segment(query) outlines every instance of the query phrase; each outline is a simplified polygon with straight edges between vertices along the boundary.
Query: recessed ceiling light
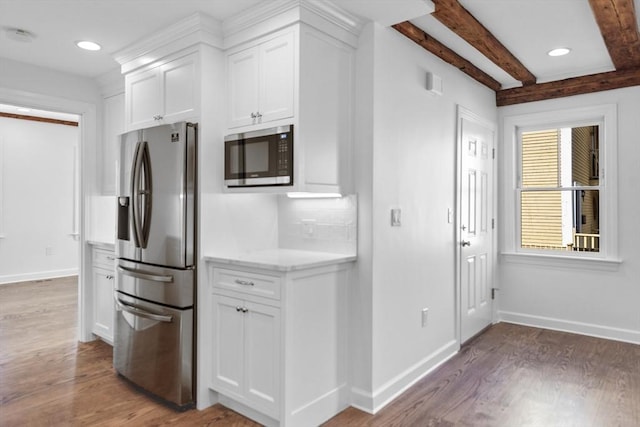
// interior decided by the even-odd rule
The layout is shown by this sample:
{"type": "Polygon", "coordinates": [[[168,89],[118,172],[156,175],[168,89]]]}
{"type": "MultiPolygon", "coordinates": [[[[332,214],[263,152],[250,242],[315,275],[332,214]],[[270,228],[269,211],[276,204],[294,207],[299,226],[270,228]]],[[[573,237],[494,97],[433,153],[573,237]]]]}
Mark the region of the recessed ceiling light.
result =
{"type": "Polygon", "coordinates": [[[88,41],[79,41],[75,44],[80,48],[85,50],[96,51],[97,51],[101,49],[100,45],[94,42],[88,41]]]}
{"type": "Polygon", "coordinates": [[[570,48],[562,47],[563,48],[558,48],[550,50],[548,53],[548,55],[554,57],[559,56],[563,56],[568,54],[571,50],[570,48]]]}

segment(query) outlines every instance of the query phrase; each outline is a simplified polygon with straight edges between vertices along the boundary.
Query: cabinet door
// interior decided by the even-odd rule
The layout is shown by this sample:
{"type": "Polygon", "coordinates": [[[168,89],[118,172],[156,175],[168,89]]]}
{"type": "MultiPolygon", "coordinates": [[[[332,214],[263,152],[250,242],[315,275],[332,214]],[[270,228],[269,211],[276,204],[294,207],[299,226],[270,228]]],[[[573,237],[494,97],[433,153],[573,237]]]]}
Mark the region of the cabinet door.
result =
{"type": "Polygon", "coordinates": [[[294,33],[288,33],[260,45],[260,52],[259,113],[259,121],[262,123],[292,117],[294,112],[294,33]]]}
{"type": "Polygon", "coordinates": [[[245,391],[247,400],[257,409],[277,419],[279,413],[280,367],[280,309],[266,305],[246,302],[242,305],[247,311],[243,313],[245,320],[245,372],[246,380],[245,391]]]}
{"type": "Polygon", "coordinates": [[[244,370],[244,317],[242,312],[237,309],[243,306],[242,300],[216,294],[212,295],[213,323],[212,331],[213,335],[213,351],[212,388],[227,395],[242,398],[243,394],[244,370]]]}
{"type": "Polygon", "coordinates": [[[124,132],[124,122],[125,106],[124,93],[105,98],[103,105],[104,109],[103,136],[101,151],[102,155],[100,164],[101,170],[101,187],[103,195],[115,195],[115,183],[116,153],[118,145],[118,135],[124,132]]]}
{"type": "Polygon", "coordinates": [[[128,130],[146,127],[157,123],[153,116],[162,115],[162,96],[160,91],[162,87],[160,80],[161,76],[157,68],[135,73],[125,76],[125,97],[126,125],[128,130]]]}
{"type": "Polygon", "coordinates": [[[258,112],[259,104],[258,100],[259,92],[259,51],[258,46],[229,55],[227,59],[227,70],[228,76],[227,80],[228,92],[228,114],[229,128],[255,124],[253,116],[258,112]]]}
{"type": "Polygon", "coordinates": [[[94,323],[93,332],[110,343],[113,342],[114,310],[114,278],[113,271],[98,267],[94,267],[93,272],[94,298],[94,314],[95,318],[94,323]]]}
{"type": "Polygon", "coordinates": [[[159,106],[164,123],[173,123],[197,115],[198,96],[197,55],[190,55],[170,62],[160,67],[160,80],[162,85],[163,105],[159,106]]]}

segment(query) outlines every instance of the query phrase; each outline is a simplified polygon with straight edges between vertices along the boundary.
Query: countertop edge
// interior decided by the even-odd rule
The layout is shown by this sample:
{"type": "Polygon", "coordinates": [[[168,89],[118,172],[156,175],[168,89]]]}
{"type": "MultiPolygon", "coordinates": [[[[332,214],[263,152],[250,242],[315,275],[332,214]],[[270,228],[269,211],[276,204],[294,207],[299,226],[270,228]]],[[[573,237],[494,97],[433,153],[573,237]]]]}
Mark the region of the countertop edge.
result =
{"type": "Polygon", "coordinates": [[[281,264],[252,260],[223,256],[206,255],[202,257],[207,263],[215,263],[238,267],[253,268],[283,272],[290,272],[303,270],[326,266],[343,264],[353,262],[357,260],[357,256],[353,255],[346,255],[342,256],[336,253],[336,258],[326,259],[290,264],[281,264]]]}
{"type": "Polygon", "coordinates": [[[102,241],[88,240],[86,242],[90,245],[97,248],[107,249],[111,250],[115,250],[115,243],[106,242],[102,241]]]}

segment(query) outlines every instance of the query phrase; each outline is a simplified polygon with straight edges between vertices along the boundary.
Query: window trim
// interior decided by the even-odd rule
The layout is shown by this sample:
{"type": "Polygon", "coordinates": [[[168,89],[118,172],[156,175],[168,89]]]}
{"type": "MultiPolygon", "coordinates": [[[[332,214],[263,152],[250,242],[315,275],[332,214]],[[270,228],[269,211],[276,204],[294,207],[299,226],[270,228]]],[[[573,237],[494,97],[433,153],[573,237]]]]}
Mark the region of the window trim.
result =
{"type": "Polygon", "coordinates": [[[618,235],[617,222],[618,196],[617,171],[617,104],[605,104],[595,106],[572,108],[507,116],[503,120],[503,146],[504,154],[503,171],[501,175],[503,224],[501,243],[501,255],[504,260],[548,265],[551,263],[555,265],[560,261],[565,265],[583,266],[587,262],[592,262],[593,266],[601,265],[607,269],[620,263],[618,256],[618,235]],[[558,127],[575,127],[583,124],[590,125],[597,124],[600,128],[601,145],[600,150],[600,228],[603,236],[599,252],[578,252],[539,250],[520,247],[520,222],[519,177],[521,166],[519,132],[535,129],[558,127]]]}

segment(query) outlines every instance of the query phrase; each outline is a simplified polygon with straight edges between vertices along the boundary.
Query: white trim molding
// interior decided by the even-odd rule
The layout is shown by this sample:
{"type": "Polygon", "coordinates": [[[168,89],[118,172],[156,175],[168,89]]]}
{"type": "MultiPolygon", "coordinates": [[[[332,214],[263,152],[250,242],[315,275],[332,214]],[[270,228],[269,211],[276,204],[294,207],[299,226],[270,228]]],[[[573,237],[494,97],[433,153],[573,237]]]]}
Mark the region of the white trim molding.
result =
{"type": "Polygon", "coordinates": [[[4,161],[5,157],[4,152],[4,140],[0,134],[0,239],[5,238],[4,229],[4,161]]]}
{"type": "Polygon", "coordinates": [[[501,229],[500,247],[503,261],[513,262],[519,257],[526,258],[526,262],[553,265],[553,259],[563,260],[564,268],[584,268],[587,263],[592,262],[592,267],[598,269],[616,269],[620,261],[618,257],[618,187],[617,164],[618,157],[617,104],[605,104],[584,107],[547,111],[504,117],[502,138],[503,144],[502,150],[503,156],[501,179],[501,207],[500,211],[503,225],[501,229]],[[561,251],[519,249],[519,216],[517,190],[519,175],[519,157],[518,131],[554,127],[589,125],[596,124],[600,125],[603,146],[600,151],[600,187],[601,191],[600,206],[600,228],[602,233],[600,252],[596,253],[569,253],[561,251]]]}
{"type": "Polygon", "coordinates": [[[394,399],[400,395],[417,382],[457,354],[460,348],[458,340],[452,340],[428,356],[391,379],[371,393],[355,387],[351,389],[351,406],[371,414],[375,414],[394,399]]]}
{"type": "Polygon", "coordinates": [[[516,324],[578,334],[636,344],[640,344],[640,331],[593,324],[549,317],[532,315],[528,314],[503,311],[499,311],[499,315],[500,321],[516,324]]]}
{"type": "Polygon", "coordinates": [[[20,274],[0,276],[0,285],[19,282],[51,279],[71,276],[75,276],[79,274],[79,268],[71,268],[73,269],[56,270],[36,272],[20,274]]]}

